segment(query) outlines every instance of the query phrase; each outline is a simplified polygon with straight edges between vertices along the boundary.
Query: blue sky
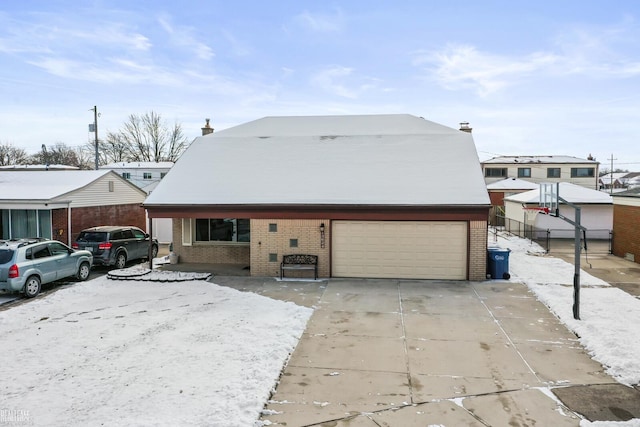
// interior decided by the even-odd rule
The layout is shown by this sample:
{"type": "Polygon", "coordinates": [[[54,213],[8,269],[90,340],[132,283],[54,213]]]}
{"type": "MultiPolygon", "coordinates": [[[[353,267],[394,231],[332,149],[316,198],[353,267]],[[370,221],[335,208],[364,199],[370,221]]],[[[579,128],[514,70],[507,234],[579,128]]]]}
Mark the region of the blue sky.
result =
{"type": "Polygon", "coordinates": [[[99,107],[98,134],[118,130],[130,115],[156,111],[169,123],[180,122],[189,140],[199,135],[206,117],[217,130],[271,115],[303,115],[409,113],[456,129],[463,120],[470,123],[481,161],[499,155],[569,155],[586,158],[590,153],[608,169],[613,154],[615,168],[640,171],[640,145],[638,138],[640,107],[640,1],[548,1],[526,2],[502,1],[353,1],[331,2],[307,1],[160,1],[150,2],[114,1],[7,1],[0,3],[0,142],[12,144],[33,153],[57,141],[75,147],[94,139],[87,126],[93,121],[93,105],[99,107]]]}

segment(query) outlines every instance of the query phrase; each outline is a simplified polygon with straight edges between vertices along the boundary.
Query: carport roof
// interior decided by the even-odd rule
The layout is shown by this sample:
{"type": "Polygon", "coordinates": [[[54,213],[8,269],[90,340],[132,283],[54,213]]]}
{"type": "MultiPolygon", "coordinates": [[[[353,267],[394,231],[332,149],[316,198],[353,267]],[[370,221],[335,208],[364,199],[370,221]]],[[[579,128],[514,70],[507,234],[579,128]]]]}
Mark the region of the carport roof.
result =
{"type": "Polygon", "coordinates": [[[48,171],[0,171],[0,201],[16,201],[51,200],[84,187],[90,184],[105,175],[113,173],[111,170],[52,170],[48,171]]]}
{"type": "Polygon", "coordinates": [[[515,178],[506,178],[486,185],[488,190],[529,190],[534,189],[539,187],[539,185],[532,182],[519,179],[515,178]]]}
{"type": "Polygon", "coordinates": [[[145,201],[145,207],[223,205],[369,205],[416,206],[449,205],[468,206],[489,205],[489,200],[473,139],[470,134],[407,114],[386,115],[281,117],[267,117],[196,139],[145,201]]]}

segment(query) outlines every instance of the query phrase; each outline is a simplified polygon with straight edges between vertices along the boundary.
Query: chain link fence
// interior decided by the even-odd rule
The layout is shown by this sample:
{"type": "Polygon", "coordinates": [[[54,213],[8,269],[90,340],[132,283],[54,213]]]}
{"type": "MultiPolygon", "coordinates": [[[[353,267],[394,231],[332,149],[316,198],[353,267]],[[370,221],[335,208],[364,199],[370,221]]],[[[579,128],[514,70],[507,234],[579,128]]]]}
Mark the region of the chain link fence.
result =
{"type": "MultiPolygon", "coordinates": [[[[490,225],[506,232],[535,242],[541,246],[547,253],[571,252],[575,250],[574,245],[575,240],[573,236],[575,232],[565,229],[538,229],[534,225],[507,218],[497,213],[490,220],[490,225]]],[[[585,245],[584,239],[586,238],[586,243],[590,253],[612,254],[613,235],[612,230],[604,229],[590,229],[581,234],[582,247],[585,245]]]]}

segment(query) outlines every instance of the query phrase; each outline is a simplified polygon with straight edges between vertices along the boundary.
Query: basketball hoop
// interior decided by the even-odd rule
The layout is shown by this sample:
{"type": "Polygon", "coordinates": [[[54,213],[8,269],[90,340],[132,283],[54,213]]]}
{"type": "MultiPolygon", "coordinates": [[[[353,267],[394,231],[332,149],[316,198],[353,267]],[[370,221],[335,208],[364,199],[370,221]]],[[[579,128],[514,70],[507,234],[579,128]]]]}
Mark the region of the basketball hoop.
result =
{"type": "Polygon", "coordinates": [[[524,224],[530,226],[535,226],[538,214],[543,214],[548,215],[550,211],[549,207],[543,206],[527,206],[523,203],[522,208],[524,212],[524,224]]]}
{"type": "Polygon", "coordinates": [[[549,214],[550,210],[548,207],[542,207],[538,206],[534,207],[529,207],[523,206],[522,209],[526,211],[531,211],[537,213],[549,214]]]}

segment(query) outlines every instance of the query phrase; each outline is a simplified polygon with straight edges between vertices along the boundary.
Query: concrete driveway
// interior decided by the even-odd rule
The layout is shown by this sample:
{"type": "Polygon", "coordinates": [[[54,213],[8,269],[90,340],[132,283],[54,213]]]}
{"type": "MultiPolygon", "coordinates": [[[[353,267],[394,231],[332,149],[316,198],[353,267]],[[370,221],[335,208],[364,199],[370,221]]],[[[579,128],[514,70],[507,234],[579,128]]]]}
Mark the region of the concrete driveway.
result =
{"type": "Polygon", "coordinates": [[[352,279],[332,279],[322,282],[280,282],[270,279],[216,277],[215,282],[316,308],[300,341],[283,372],[280,382],[262,417],[273,425],[300,426],[426,426],[430,425],[473,426],[578,426],[581,418],[556,398],[550,389],[581,385],[615,385],[614,381],[586,354],[577,340],[522,284],[503,281],[477,282],[452,282],[352,279]]]}

